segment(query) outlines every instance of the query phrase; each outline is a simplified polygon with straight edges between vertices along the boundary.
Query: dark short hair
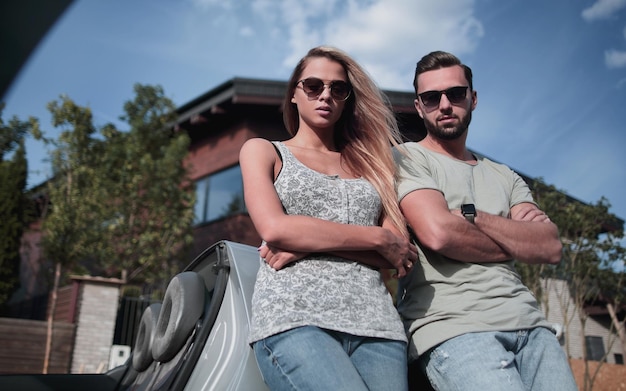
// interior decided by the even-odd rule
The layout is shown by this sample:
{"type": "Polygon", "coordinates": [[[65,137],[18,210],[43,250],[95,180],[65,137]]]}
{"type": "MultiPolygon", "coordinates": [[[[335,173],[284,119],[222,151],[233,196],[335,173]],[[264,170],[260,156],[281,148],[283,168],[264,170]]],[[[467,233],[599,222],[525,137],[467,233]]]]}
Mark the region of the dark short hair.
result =
{"type": "Polygon", "coordinates": [[[417,63],[413,83],[416,95],[418,91],[418,85],[417,81],[419,75],[428,71],[455,66],[457,65],[462,67],[469,85],[470,90],[473,90],[472,71],[470,67],[462,63],[459,58],[450,53],[442,51],[433,51],[420,59],[417,63]]]}

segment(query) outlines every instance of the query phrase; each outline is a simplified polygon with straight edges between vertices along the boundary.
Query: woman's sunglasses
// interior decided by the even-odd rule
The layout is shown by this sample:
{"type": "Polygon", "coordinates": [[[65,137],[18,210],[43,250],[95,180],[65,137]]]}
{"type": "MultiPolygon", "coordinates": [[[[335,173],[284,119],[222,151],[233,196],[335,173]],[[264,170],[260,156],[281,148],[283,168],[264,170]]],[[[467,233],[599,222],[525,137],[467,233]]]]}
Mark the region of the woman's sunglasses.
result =
{"type": "Polygon", "coordinates": [[[323,80],[313,77],[312,77],[297,81],[296,86],[302,82],[302,89],[310,99],[317,99],[323,92],[325,87],[328,86],[330,90],[331,97],[336,101],[343,101],[347,100],[351,92],[351,87],[347,82],[339,80],[332,81],[328,84],[324,84],[323,80]]]}
{"type": "Polygon", "coordinates": [[[430,109],[438,107],[440,103],[441,96],[445,94],[447,98],[451,104],[459,104],[463,102],[466,98],[467,86],[459,86],[455,87],[452,87],[448,89],[440,91],[428,91],[418,94],[419,97],[422,103],[425,107],[430,109]]]}

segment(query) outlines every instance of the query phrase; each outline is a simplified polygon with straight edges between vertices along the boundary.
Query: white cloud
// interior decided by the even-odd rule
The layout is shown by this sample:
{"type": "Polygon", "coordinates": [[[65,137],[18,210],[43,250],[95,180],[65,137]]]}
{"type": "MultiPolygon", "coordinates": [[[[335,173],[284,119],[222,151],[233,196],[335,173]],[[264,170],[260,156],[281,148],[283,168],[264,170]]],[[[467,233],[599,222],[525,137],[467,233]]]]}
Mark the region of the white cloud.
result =
{"type": "Polygon", "coordinates": [[[239,30],[239,34],[244,37],[251,37],[255,35],[255,33],[254,29],[248,26],[244,26],[239,30]]]}
{"type": "Polygon", "coordinates": [[[611,49],[611,50],[605,51],[605,63],[608,68],[619,68],[626,67],[626,51],[620,51],[611,49]]]}
{"type": "Polygon", "coordinates": [[[273,0],[253,0],[251,4],[251,8],[255,16],[260,17],[266,21],[271,24],[275,24],[277,17],[276,6],[276,2],[273,0]]]}
{"type": "Polygon", "coordinates": [[[325,35],[330,42],[352,54],[370,72],[381,87],[404,90],[409,89],[415,64],[423,55],[433,50],[445,50],[460,55],[473,51],[484,34],[482,24],[473,16],[474,8],[474,0],[455,0],[444,2],[433,2],[429,0],[386,0],[352,7],[342,20],[329,24],[325,30],[325,35]]]}
{"type": "Polygon", "coordinates": [[[191,3],[196,7],[202,10],[206,10],[214,7],[218,7],[225,10],[230,9],[235,5],[236,1],[232,0],[191,0],[191,3]]]}
{"type": "Polygon", "coordinates": [[[312,47],[323,44],[333,45],[347,52],[369,71],[382,88],[409,89],[414,65],[423,55],[432,50],[447,50],[459,55],[473,51],[484,34],[483,26],[474,16],[474,0],[451,0],[444,2],[433,2],[429,0],[350,0],[346,1],[326,0],[283,1],[281,5],[265,0],[256,0],[251,7],[269,20],[271,14],[279,14],[284,26],[288,52],[282,64],[291,68],[312,47]]]}
{"type": "Polygon", "coordinates": [[[626,7],[626,0],[597,0],[592,6],[582,11],[582,18],[589,22],[602,19],[606,19],[611,17],[621,9],[626,7]]]}
{"type": "MultiPolygon", "coordinates": [[[[240,25],[236,30],[241,37],[253,36],[272,41],[280,45],[284,54],[282,64],[286,70],[291,69],[310,48],[324,44],[332,45],[346,51],[368,70],[382,88],[409,90],[415,63],[425,54],[433,50],[445,50],[460,55],[473,52],[484,35],[483,24],[474,16],[475,0],[450,0],[435,2],[428,0],[282,0],[254,0],[246,6],[248,12],[229,12],[208,18],[209,25],[220,27],[240,25]],[[254,22],[247,19],[247,15],[253,17],[254,22]]],[[[196,36],[203,28],[198,25],[206,24],[209,8],[222,7],[241,10],[242,0],[227,0],[220,4],[217,0],[189,0],[200,9],[202,24],[195,16],[193,25],[185,22],[184,26],[192,26],[196,36]]]]}

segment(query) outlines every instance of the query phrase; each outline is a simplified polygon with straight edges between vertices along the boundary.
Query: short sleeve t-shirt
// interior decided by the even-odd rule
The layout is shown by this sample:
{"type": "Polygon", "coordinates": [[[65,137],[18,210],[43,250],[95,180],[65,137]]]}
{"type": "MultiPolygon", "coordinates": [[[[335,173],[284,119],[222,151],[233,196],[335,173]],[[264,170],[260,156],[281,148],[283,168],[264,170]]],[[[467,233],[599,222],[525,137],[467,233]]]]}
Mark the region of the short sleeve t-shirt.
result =
{"type": "MultiPolygon", "coordinates": [[[[523,285],[512,260],[498,263],[467,263],[454,260],[420,246],[420,266],[399,282],[398,309],[411,336],[409,352],[412,359],[448,339],[468,332],[517,330],[539,326],[550,327],[530,290],[523,285]]],[[[429,150],[417,143],[404,143],[405,155],[395,149],[394,154],[399,171],[398,196],[401,201],[408,193],[424,189],[433,189],[442,193],[451,209],[459,209],[462,204],[473,203],[477,209],[493,214],[508,217],[512,206],[525,202],[534,203],[530,190],[521,177],[506,166],[480,157],[474,165],[429,150]]]]}

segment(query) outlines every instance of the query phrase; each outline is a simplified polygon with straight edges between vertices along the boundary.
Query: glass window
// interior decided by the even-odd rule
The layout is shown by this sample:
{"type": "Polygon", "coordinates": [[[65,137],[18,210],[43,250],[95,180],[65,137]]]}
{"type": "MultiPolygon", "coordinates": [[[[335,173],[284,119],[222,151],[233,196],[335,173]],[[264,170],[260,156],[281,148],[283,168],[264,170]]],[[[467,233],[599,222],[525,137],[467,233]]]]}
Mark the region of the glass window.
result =
{"type": "Polygon", "coordinates": [[[605,356],[605,352],[604,345],[602,337],[598,336],[585,336],[586,347],[587,351],[587,359],[594,361],[602,361],[605,356]]]}
{"type": "Polygon", "coordinates": [[[205,216],[206,204],[207,204],[209,183],[210,177],[206,177],[196,181],[196,199],[194,207],[194,223],[197,224],[205,221],[204,216],[205,216]]]}
{"type": "Polygon", "coordinates": [[[205,223],[235,214],[243,212],[245,209],[243,198],[243,188],[240,167],[237,165],[196,181],[195,224],[205,223]]]}

